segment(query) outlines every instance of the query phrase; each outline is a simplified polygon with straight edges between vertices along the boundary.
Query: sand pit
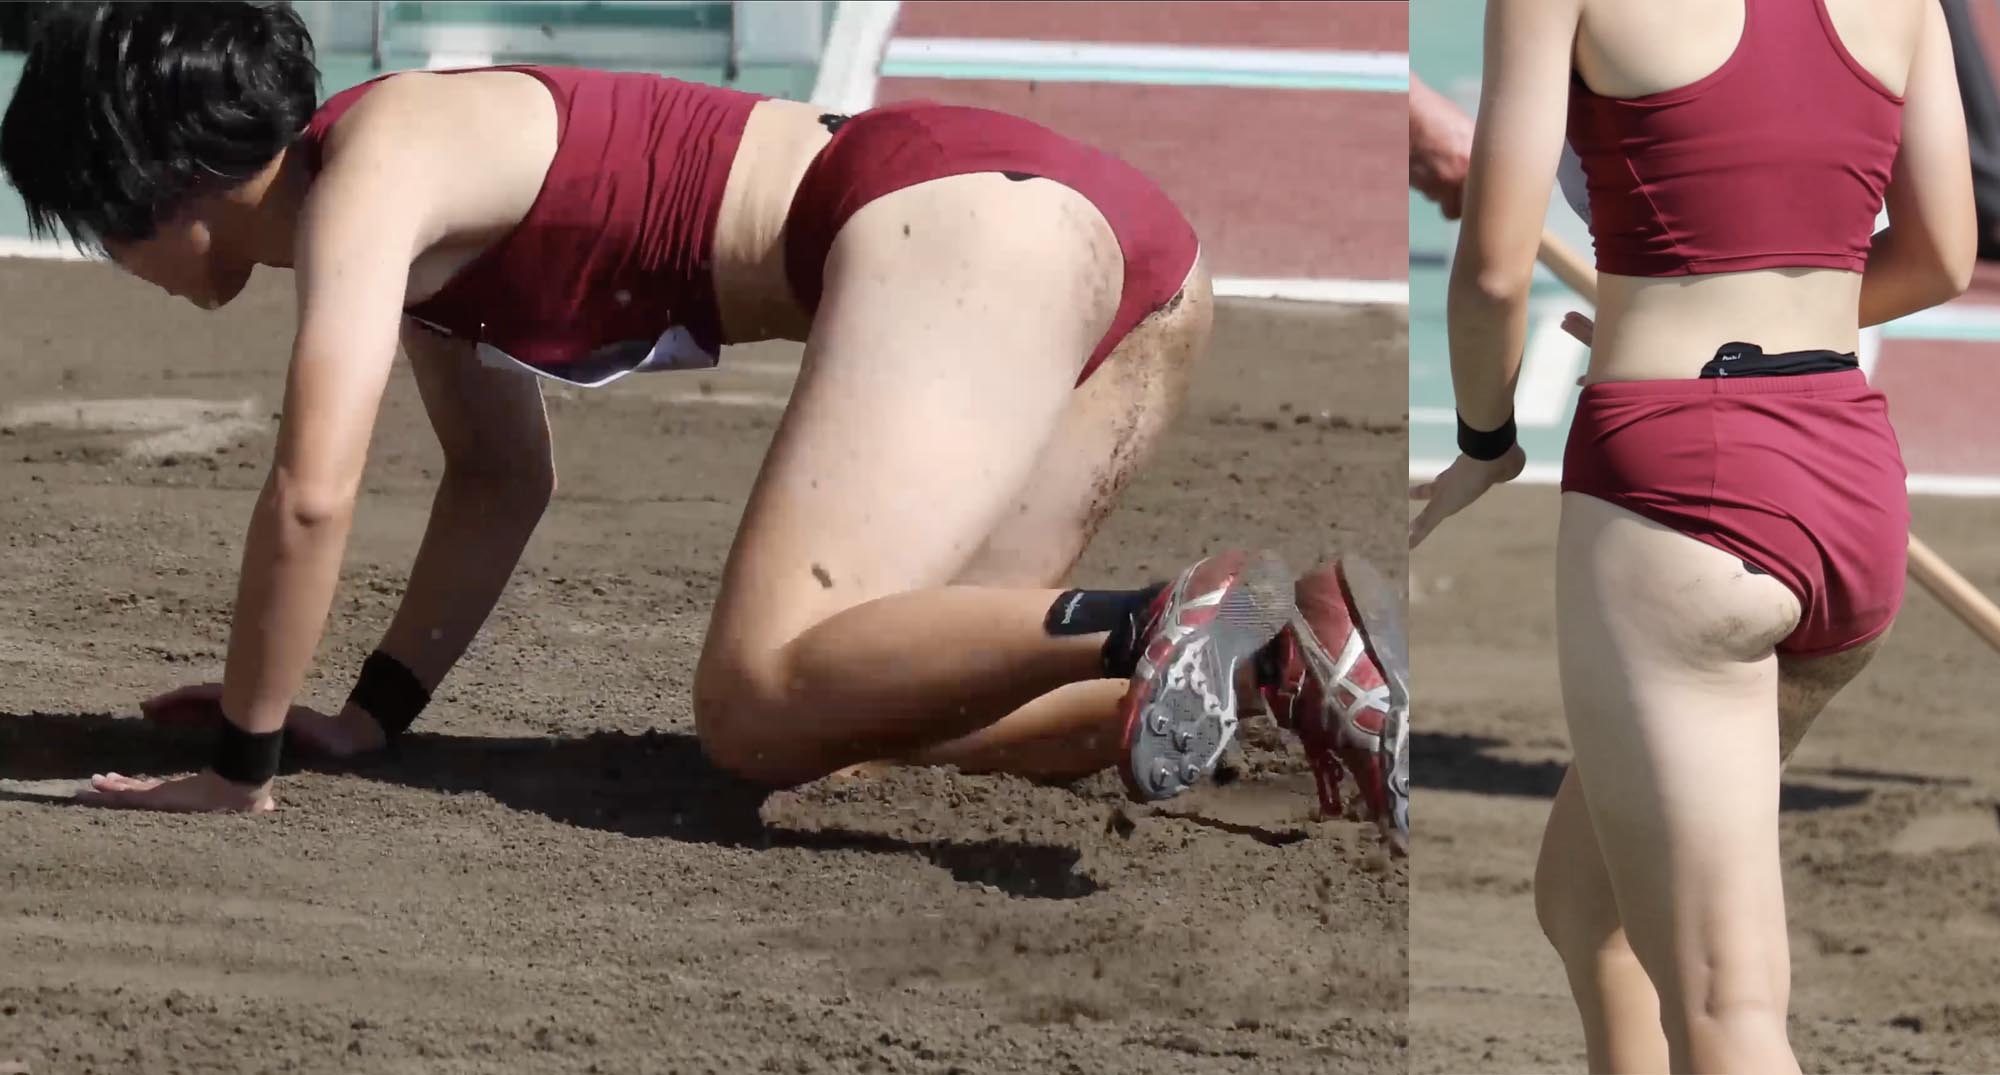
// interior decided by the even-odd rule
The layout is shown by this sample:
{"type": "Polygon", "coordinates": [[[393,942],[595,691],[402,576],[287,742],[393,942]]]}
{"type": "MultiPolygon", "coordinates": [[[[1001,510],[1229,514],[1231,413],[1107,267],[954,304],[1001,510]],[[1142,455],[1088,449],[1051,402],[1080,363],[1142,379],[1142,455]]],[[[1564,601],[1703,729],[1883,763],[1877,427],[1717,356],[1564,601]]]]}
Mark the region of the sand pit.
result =
{"type": "MultiPolygon", "coordinates": [[[[398,758],[354,772],[307,771],[284,778],[279,813],[255,820],[118,814],[48,802],[96,770],[163,771],[192,763],[195,748],[123,716],[147,693],[219,672],[242,530],[269,457],[269,420],[194,450],[156,456],[129,448],[166,430],[24,422],[1,429],[0,776],[0,826],[8,834],[0,890],[0,1062],[33,1071],[482,1073],[555,1072],[1381,1072],[1405,1062],[1405,865],[1384,862],[1359,824],[1312,822],[1304,762],[1256,724],[1241,779],[1157,811],[1127,806],[1109,776],[1066,788],[921,770],[761,797],[708,770],[689,734],[688,682],[723,554],[778,410],[749,400],[781,391],[796,348],[748,348],[714,372],[637,377],[604,392],[551,391],[563,490],[496,617],[398,758]]],[[[1364,551],[1399,577],[1405,333],[1401,314],[1230,303],[1180,429],[1107,526],[1079,577],[1136,584],[1222,543],[1264,540],[1302,566],[1337,550],[1364,551]]],[[[260,279],[236,308],[203,316],[97,265],[0,262],[0,400],[61,408],[109,400],[278,400],[292,307],[288,279],[260,279]]],[[[314,696],[331,703],[386,622],[416,544],[439,464],[406,370],[392,384],[314,696]]]]}

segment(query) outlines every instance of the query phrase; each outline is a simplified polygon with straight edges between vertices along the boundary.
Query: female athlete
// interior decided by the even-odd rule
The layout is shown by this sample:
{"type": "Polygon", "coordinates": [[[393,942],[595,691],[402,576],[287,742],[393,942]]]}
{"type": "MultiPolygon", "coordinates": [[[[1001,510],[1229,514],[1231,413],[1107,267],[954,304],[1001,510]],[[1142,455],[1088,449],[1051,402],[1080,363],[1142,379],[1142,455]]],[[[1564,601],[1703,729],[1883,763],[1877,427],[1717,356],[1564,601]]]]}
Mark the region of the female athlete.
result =
{"type": "Polygon", "coordinates": [[[806,341],[802,372],[739,524],[695,679],[696,730],[713,761],[747,778],[783,786],[885,758],[1069,774],[1116,764],[1139,799],[1173,796],[1210,771],[1236,727],[1239,678],[1308,744],[1325,789],[1345,770],[1384,826],[1398,825],[1404,700],[1389,599],[1337,564],[1297,582],[1270,556],[1228,552],[1143,591],[1057,590],[1117,494],[1164,435],[1210,332],[1211,289],[1192,228],[1155,185],[1115,158],[1004,114],[932,104],[895,104],[848,118],[796,103],[646,75],[531,66],[387,75],[318,103],[312,42],[284,4],[70,4],[40,29],[0,135],[0,160],[40,228],[101,249],[132,274],[209,309],[230,302],[258,264],[293,268],[299,308],[275,460],[247,537],[224,680],[151,700],[151,712],[221,711],[215,767],[177,780],[98,777],[95,792],[113,805],[200,810],[267,810],[282,730],[309,747],[344,756],[381,748],[413,720],[491,611],[555,487],[539,379],[596,386],[633,372],[713,365],[723,344],[778,338],[806,341]],[[329,612],[372,427],[400,340],[448,463],[400,609],[339,714],[292,707],[329,612]]]}
{"type": "Polygon", "coordinates": [[[1511,416],[1531,274],[1565,135],[1584,166],[1601,283],[1591,360],[1565,452],[1557,569],[1558,655],[1574,760],[1550,815],[1536,878],[1537,912],[1570,975],[1594,1071],[1798,1072],[1786,1033],[1789,963],[1778,841],[1779,766],[1817,712],[1866,664],[1901,603],[1909,515],[1903,466],[1884,400],[1857,369],[1858,330],[1952,298],[1968,285],[1976,240],[1966,137],[1943,18],[1930,0],[1488,0],[1483,93],[1448,308],[1462,456],[1412,496],[1429,501],[1412,523],[1411,543],[1524,467],[1511,416]],[[1873,233],[1885,202],[1891,227],[1873,233]]]}

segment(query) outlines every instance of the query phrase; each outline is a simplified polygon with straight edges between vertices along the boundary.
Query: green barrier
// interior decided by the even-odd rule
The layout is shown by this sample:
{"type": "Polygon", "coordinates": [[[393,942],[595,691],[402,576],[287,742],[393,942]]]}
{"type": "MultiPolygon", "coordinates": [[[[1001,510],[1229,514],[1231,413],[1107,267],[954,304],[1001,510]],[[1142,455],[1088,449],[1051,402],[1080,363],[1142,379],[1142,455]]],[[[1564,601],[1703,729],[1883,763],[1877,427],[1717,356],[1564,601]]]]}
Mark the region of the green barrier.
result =
{"type": "MultiPolygon", "coordinates": [[[[742,65],[733,80],[727,80],[722,63],[669,65],[656,63],[608,61],[589,65],[603,69],[641,71],[711,85],[727,85],[753,93],[805,101],[810,95],[817,73],[816,65],[742,65]]],[[[323,95],[330,95],[388,71],[420,69],[429,61],[429,53],[404,50],[385,53],[383,68],[377,71],[366,52],[322,51],[319,58],[323,95]]],[[[11,188],[0,182],[0,241],[16,241],[29,239],[26,211],[11,188]]],[[[19,52],[0,52],[0,109],[11,99],[26,60],[19,52]]],[[[511,8],[513,4],[486,5],[511,8]]],[[[566,5],[522,5],[555,7],[566,5]]]]}
{"type": "Polygon", "coordinates": [[[388,17],[394,23],[451,23],[525,27],[557,31],[567,28],[602,28],[676,32],[726,32],[731,25],[733,5],[727,2],[636,2],[632,0],[616,3],[558,2],[479,2],[472,0],[449,2],[404,2],[388,3],[388,17]]]}

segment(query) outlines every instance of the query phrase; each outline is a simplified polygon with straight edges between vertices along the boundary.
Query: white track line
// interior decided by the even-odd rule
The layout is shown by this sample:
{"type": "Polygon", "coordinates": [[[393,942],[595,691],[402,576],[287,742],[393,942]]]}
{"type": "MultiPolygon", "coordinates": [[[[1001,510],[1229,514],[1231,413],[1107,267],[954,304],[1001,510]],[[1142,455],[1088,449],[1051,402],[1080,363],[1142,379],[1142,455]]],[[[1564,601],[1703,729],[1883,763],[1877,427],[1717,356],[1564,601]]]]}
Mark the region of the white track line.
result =
{"type": "Polygon", "coordinates": [[[1408,281],[1381,281],[1350,279],[1225,277],[1217,277],[1213,282],[1214,292],[1218,297],[1268,299],[1358,305],[1389,305],[1406,306],[1410,303],[1408,281]]]}
{"type": "MultiPolygon", "coordinates": [[[[1558,484],[1560,479],[1560,468],[1558,464],[1529,462],[1514,482],[1520,484],[1539,485],[1558,484]]],[[[1411,458],[1409,465],[1409,476],[1412,481],[1427,481],[1434,478],[1446,468],[1451,461],[1411,458]]]]}
{"type": "Polygon", "coordinates": [[[810,98],[812,104],[836,113],[853,114],[874,106],[880,63],[885,55],[901,4],[893,0],[841,0],[835,11],[824,54],[810,98]]]}
{"type": "Polygon", "coordinates": [[[1980,476],[1942,475],[1911,475],[1907,484],[1909,492],[1930,495],[1960,497],[1991,497],[2000,496],[2000,478],[1980,476]]]}
{"type": "Polygon", "coordinates": [[[709,392],[681,392],[668,395],[667,402],[674,404],[705,404],[727,406],[782,409],[789,404],[789,396],[750,391],[713,391],[709,392]]]}
{"type": "Polygon", "coordinates": [[[765,376],[784,377],[797,377],[802,366],[798,360],[753,359],[729,359],[714,367],[711,372],[720,373],[739,373],[765,376]]]}
{"type": "Polygon", "coordinates": [[[891,39],[881,57],[885,64],[918,64],[966,67],[1062,68],[1080,65],[1133,74],[1155,73],[1171,77],[1186,72],[1331,78],[1338,77],[1391,80],[1407,78],[1410,66],[1405,52],[1281,49],[977,38],[900,38],[891,39]]]}
{"type": "MultiPolygon", "coordinates": [[[[1950,497],[1983,498],[2000,496],[2000,477],[1929,474],[1910,474],[1906,484],[1911,494],[1950,497]]],[[[1560,483],[1560,465],[1553,463],[1535,463],[1531,462],[1514,481],[1521,484],[1538,485],[1553,485],[1560,483]]],[[[1450,460],[1412,459],[1408,468],[1411,481],[1427,481],[1433,478],[1449,464],[1450,460]]]]}

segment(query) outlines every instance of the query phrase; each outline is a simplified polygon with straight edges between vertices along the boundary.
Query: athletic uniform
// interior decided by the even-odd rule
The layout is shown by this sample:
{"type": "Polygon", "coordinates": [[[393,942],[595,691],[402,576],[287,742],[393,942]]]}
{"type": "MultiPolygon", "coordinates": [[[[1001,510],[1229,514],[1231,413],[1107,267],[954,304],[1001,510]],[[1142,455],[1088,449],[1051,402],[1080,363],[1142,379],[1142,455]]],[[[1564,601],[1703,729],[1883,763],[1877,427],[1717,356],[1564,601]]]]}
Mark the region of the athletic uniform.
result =
{"type": "MultiPolygon", "coordinates": [[[[556,100],[558,145],[538,197],[518,226],[462,269],[432,297],[406,307],[407,315],[448,335],[476,342],[480,356],[576,384],[599,385],[636,371],[712,365],[726,339],[709,266],[727,174],[758,96],[653,76],[512,65],[539,80],[556,100]]],[[[1132,678],[1124,708],[1127,783],[1139,798],[1168,798],[1211,771],[1236,730],[1236,671],[1254,662],[1263,703],[1305,742],[1328,814],[1341,811],[1340,771],[1355,781],[1363,807],[1403,844],[1408,831],[1406,648],[1390,601],[1350,603],[1333,566],[1299,581],[1295,597],[1288,571],[1271,558],[1230,552],[1201,561],[1159,591],[1117,644],[1106,674],[1132,678]]],[[[1174,302],[1200,251],[1194,230],[1160,188],[1127,164],[1012,115],[917,101],[822,120],[832,136],[805,171],[787,215],[783,249],[788,286],[802,308],[814,312],[822,295],[825,261],[842,225],[871,201],[929,180],[982,172],[1057,181],[1086,197],[1107,221],[1123,252],[1123,287],[1115,318],[1081,370],[1080,384],[1147,315],[1174,302]]],[[[329,130],[379,78],[330,97],[302,133],[298,146],[316,169],[329,130]]]]}
{"type": "MultiPolygon", "coordinates": [[[[1753,344],[1722,347],[1699,379],[1596,383],[1582,391],[1565,453],[1562,488],[1606,501],[1726,551],[1787,585],[1801,601],[1800,624],[1777,648],[1792,656],[1823,655],[1864,643],[1886,631],[1902,602],[1909,517],[1905,470],[1884,397],[1868,385],[1852,356],[1818,352],[1764,356],[1753,344]]],[[[1899,143],[1902,102],[1847,53],[1820,0],[1746,0],[1744,28],[1736,50],[1716,71],[1690,85],[1636,99],[1602,98],[1573,76],[1567,133],[1587,179],[1589,216],[1600,270],[1625,276],[1666,277],[1803,266],[1862,272],[1899,143]]]]}
{"type": "MultiPolygon", "coordinates": [[[[546,376],[584,385],[600,385],[632,372],[714,365],[725,337],[710,267],[717,221],[730,168],[757,95],[650,75],[537,66],[504,66],[538,79],[555,98],[558,146],[538,197],[517,227],[459,271],[436,295],[405,308],[409,316],[455,338],[474,340],[487,361],[518,363],[546,376]]],[[[1079,384],[1144,317],[1174,300],[1199,251],[1193,228],[1156,184],[1122,161],[1008,114],[926,103],[904,103],[848,117],[824,117],[834,136],[807,169],[786,218],[786,275],[796,300],[809,314],[818,308],[826,256],[842,224],[870,201],[929,180],[979,171],[1048,178],[1077,190],[1104,214],[1125,255],[1124,285],[1116,318],[1084,366],[1079,384]]],[[[299,145],[315,167],[333,124],[383,76],[329,97],[300,136],[299,145]]]]}

